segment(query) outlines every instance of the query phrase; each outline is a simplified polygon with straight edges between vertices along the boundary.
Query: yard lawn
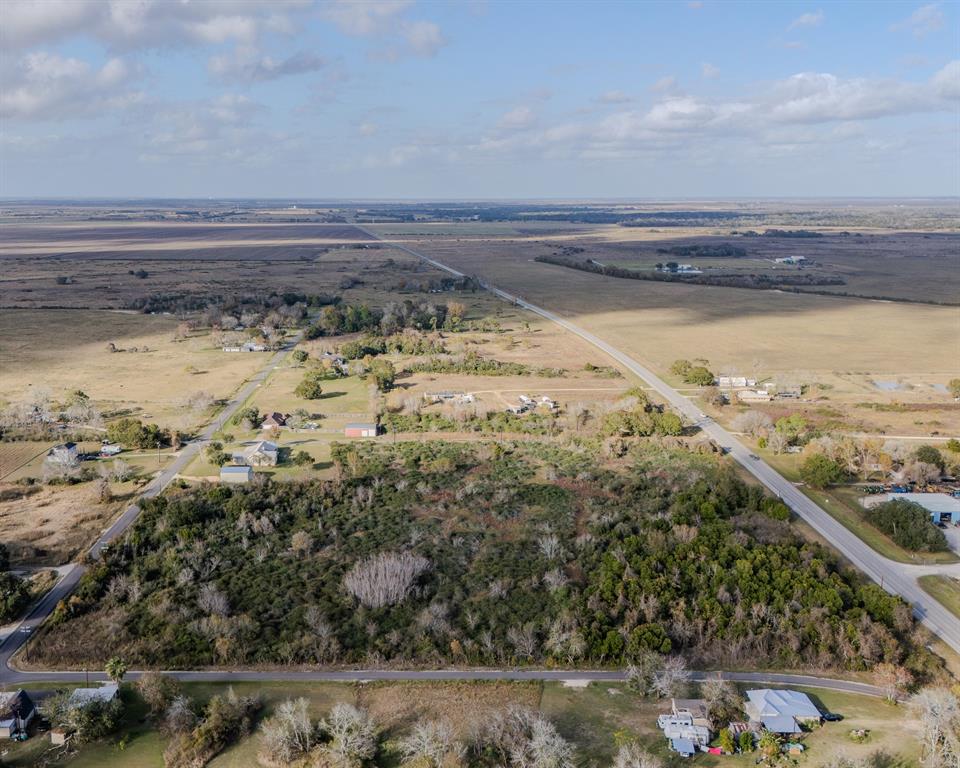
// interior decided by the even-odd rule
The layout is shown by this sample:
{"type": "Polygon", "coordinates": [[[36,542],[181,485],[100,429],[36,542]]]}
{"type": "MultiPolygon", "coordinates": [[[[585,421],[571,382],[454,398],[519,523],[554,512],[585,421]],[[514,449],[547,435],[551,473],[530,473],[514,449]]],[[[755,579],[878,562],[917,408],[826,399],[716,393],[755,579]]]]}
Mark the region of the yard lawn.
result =
{"type": "Polygon", "coordinates": [[[116,311],[75,310],[0,310],[0,358],[6,363],[0,367],[0,401],[13,401],[25,396],[36,383],[49,383],[51,397],[59,400],[75,388],[86,392],[101,410],[133,410],[138,418],[178,429],[190,429],[207,414],[193,414],[182,407],[182,402],[192,394],[203,390],[218,398],[227,398],[266,361],[268,353],[227,354],[213,347],[208,333],[193,334],[182,342],[172,340],[178,322],[172,317],[116,311]],[[120,349],[149,347],[150,352],[108,352],[108,342],[120,349]]]}
{"type": "MultiPolygon", "coordinates": [[[[320,479],[332,476],[332,465],[330,457],[330,442],[344,439],[341,434],[317,436],[312,432],[295,433],[284,429],[277,443],[280,448],[290,448],[291,452],[305,450],[313,457],[314,465],[297,466],[289,463],[273,467],[255,467],[254,472],[271,474],[275,479],[297,480],[320,479]]],[[[180,475],[186,479],[219,478],[220,467],[211,464],[201,452],[180,475]]],[[[244,438],[224,445],[224,450],[228,453],[239,453],[253,441],[266,438],[258,433],[244,433],[244,438]]]]}
{"type": "MultiPolygon", "coordinates": [[[[902,548],[866,520],[865,512],[858,502],[860,494],[856,488],[839,486],[823,490],[817,490],[800,484],[797,488],[831,514],[834,518],[880,554],[898,562],[916,564],[952,563],[959,559],[954,552],[932,552],[915,553],[902,548]]],[[[798,458],[795,454],[774,455],[771,451],[754,447],[757,453],[787,479],[795,482],[799,481],[798,458]]]]}
{"type": "Polygon", "coordinates": [[[922,588],[936,599],[956,616],[960,617],[960,580],[948,576],[936,575],[921,576],[918,580],[922,588]]]}
{"type": "MultiPolygon", "coordinates": [[[[636,739],[665,760],[667,768],[689,764],[671,753],[654,721],[665,702],[641,698],[621,684],[592,683],[584,687],[565,687],[562,683],[504,682],[441,682],[352,683],[241,682],[231,685],[238,695],[261,694],[265,705],[259,719],[270,716],[272,709],[286,698],[307,697],[313,717],[319,720],[338,701],[366,706],[384,727],[387,742],[404,733],[416,718],[448,719],[460,735],[467,735],[489,713],[512,703],[540,710],[576,748],[581,768],[608,768],[619,740],[636,739]]],[[[809,750],[797,760],[799,766],[819,767],[841,751],[856,758],[881,753],[889,755],[891,768],[904,768],[917,764],[919,749],[916,724],[899,708],[876,698],[811,689],[798,689],[807,692],[823,709],[844,715],[843,723],[829,723],[803,738],[809,750]],[[870,738],[863,744],[856,744],[847,737],[851,729],[867,729],[870,738]]],[[[143,704],[136,702],[127,711],[124,730],[102,743],[87,745],[72,759],[59,764],[86,768],[120,766],[138,768],[161,768],[165,739],[146,722],[143,704]]],[[[256,732],[228,748],[210,763],[211,768],[246,768],[257,764],[256,756],[261,746],[260,734],[256,732]]],[[[13,745],[6,759],[13,768],[28,768],[49,745],[45,737],[36,737],[25,743],[13,745]]],[[[757,753],[739,756],[697,756],[696,765],[746,768],[754,765],[757,753]]],[[[228,689],[226,684],[186,683],[183,692],[201,702],[228,689]]]]}
{"type": "MultiPolygon", "coordinates": [[[[278,368],[268,379],[249,399],[245,405],[259,408],[261,415],[273,412],[290,413],[301,408],[311,413],[320,414],[323,418],[319,423],[321,427],[341,426],[348,422],[371,417],[371,405],[369,393],[371,382],[352,376],[323,382],[323,396],[315,400],[306,400],[295,395],[294,391],[308,369],[304,367],[278,368]]],[[[232,424],[224,428],[231,432],[232,424]]]]}

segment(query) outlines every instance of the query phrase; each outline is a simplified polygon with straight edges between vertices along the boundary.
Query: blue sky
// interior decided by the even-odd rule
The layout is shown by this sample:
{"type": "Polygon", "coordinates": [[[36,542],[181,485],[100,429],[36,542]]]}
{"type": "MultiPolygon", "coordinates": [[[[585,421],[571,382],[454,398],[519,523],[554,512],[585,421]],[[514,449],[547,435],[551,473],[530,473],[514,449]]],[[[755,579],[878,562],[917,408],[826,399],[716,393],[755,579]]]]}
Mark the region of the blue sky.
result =
{"type": "Polygon", "coordinates": [[[702,2],[651,3],[334,1],[318,0],[5,0],[0,18],[0,196],[407,198],[756,197],[765,196],[960,196],[960,3],[702,2]]]}

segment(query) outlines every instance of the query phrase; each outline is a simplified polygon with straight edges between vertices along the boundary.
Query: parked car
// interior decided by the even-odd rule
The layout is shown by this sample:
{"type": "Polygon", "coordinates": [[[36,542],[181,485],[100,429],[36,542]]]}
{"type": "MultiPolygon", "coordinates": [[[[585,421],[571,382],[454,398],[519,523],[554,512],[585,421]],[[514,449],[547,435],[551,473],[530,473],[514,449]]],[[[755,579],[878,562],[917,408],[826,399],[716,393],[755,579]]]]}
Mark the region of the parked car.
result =
{"type": "Polygon", "coordinates": [[[822,719],[827,722],[839,722],[843,720],[843,716],[839,714],[833,713],[824,713],[822,719]]]}

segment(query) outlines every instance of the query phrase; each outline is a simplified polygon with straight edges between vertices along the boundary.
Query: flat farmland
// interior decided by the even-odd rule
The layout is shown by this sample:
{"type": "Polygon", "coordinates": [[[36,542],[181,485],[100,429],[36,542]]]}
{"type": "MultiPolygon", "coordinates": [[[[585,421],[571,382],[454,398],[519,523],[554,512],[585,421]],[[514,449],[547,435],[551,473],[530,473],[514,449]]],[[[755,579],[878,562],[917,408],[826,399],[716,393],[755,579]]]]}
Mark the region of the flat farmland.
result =
{"type": "Polygon", "coordinates": [[[215,224],[130,222],[126,223],[97,222],[92,223],[52,225],[46,224],[5,224],[0,231],[0,253],[16,252],[24,248],[53,247],[64,244],[120,242],[126,245],[161,243],[171,241],[187,241],[204,243],[226,241],[292,241],[307,240],[329,242],[369,242],[372,238],[362,230],[349,225],[289,224],[215,224]]]}
{"type": "Polygon", "coordinates": [[[21,442],[0,442],[0,479],[4,478],[22,466],[27,464],[36,457],[44,455],[53,444],[52,442],[19,441],[21,442]]]}
{"type": "Polygon", "coordinates": [[[203,391],[224,399],[262,365],[268,353],[228,354],[213,346],[208,333],[197,333],[181,341],[173,341],[177,321],[172,317],[145,315],[128,312],[71,310],[0,310],[0,400],[11,401],[23,398],[36,388],[46,388],[55,399],[81,388],[101,410],[134,410],[139,418],[182,429],[197,415],[184,413],[183,401],[194,392],[203,391]],[[146,348],[150,351],[109,352],[108,342],[120,349],[146,348]]]}
{"type": "Polygon", "coordinates": [[[824,383],[823,401],[847,408],[864,403],[855,413],[865,431],[903,429],[905,434],[930,434],[930,421],[939,422],[941,434],[960,429],[945,383],[960,374],[960,311],[955,307],[831,297],[785,292],[660,283],[612,278],[533,261],[537,255],[556,252],[556,244],[538,240],[433,238],[409,241],[410,246],[467,273],[475,273],[529,301],[554,310],[663,373],[676,358],[706,357],[714,371],[769,377],[785,374],[811,384],[824,383]],[[924,404],[926,413],[922,417],[896,416],[892,410],[906,403],[924,404]],[[900,382],[893,391],[876,386],[875,382],[900,382]]]}
{"type": "Polygon", "coordinates": [[[8,225],[0,235],[0,307],[126,308],[155,295],[220,299],[255,292],[333,293],[345,277],[369,288],[393,289],[402,273],[415,280],[428,280],[435,272],[404,253],[375,242],[361,230],[343,225],[226,225],[86,223],[82,226],[8,225]]]}

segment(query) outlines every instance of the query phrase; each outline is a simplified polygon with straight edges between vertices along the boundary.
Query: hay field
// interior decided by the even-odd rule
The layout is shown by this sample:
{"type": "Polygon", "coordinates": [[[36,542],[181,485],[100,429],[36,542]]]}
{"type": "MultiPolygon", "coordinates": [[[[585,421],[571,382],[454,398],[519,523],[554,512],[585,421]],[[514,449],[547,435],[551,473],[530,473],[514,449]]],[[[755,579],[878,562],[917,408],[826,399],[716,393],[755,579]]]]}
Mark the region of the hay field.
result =
{"type": "Polygon", "coordinates": [[[75,389],[82,389],[102,411],[131,410],[140,418],[179,429],[192,425],[183,422],[195,418],[181,409],[182,401],[194,392],[205,391],[217,398],[226,398],[263,364],[269,353],[228,354],[212,346],[207,333],[194,334],[182,341],[174,341],[175,318],[114,311],[55,310],[0,310],[0,401],[12,401],[23,398],[34,388],[46,388],[56,400],[75,389]],[[108,352],[108,342],[124,349],[148,347],[148,352],[108,352]],[[191,365],[198,373],[187,372],[191,365]]]}

